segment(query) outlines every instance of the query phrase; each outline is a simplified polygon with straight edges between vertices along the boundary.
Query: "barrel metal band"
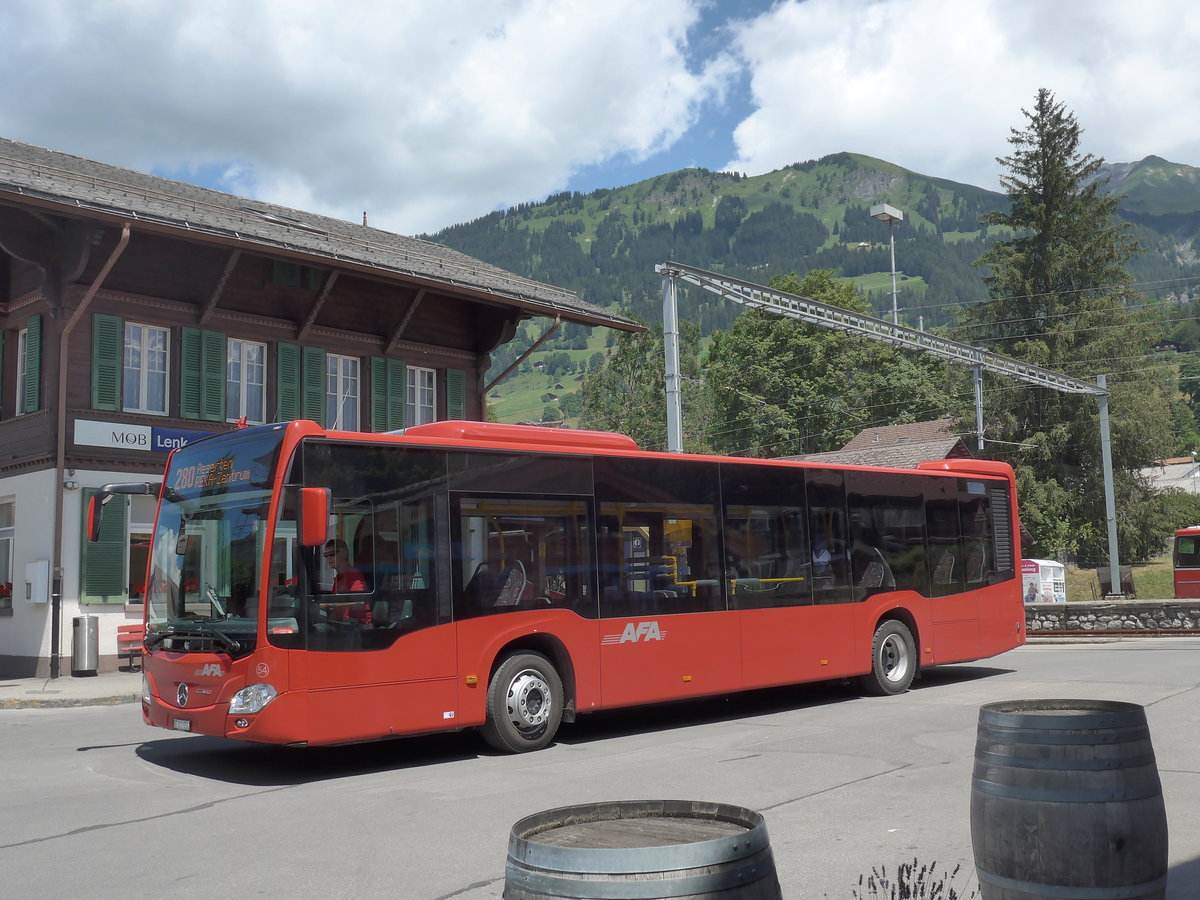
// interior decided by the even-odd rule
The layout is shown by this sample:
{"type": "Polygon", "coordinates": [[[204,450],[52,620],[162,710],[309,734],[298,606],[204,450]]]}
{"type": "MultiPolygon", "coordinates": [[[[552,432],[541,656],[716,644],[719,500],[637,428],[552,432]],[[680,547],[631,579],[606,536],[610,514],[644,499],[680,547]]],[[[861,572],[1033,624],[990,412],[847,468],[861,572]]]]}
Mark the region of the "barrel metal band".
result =
{"type": "Polygon", "coordinates": [[[1082,789],[1060,790],[1008,785],[974,779],[973,788],[981,792],[1009,799],[1049,802],[1087,803],[1134,801],[1161,796],[1161,786],[1155,779],[1155,783],[1132,786],[1122,789],[1082,789]]]}
{"type": "Polygon", "coordinates": [[[1014,744],[1071,745],[1106,745],[1132,743],[1138,741],[1149,741],[1151,737],[1148,727],[1144,725],[1118,731],[1091,732],[1083,731],[1044,731],[1008,728],[997,726],[986,726],[981,723],[977,730],[978,736],[997,743],[1014,744]]]}
{"type": "Polygon", "coordinates": [[[977,751],[975,755],[977,761],[1003,768],[1050,770],[1075,771],[1092,770],[1113,770],[1156,766],[1156,759],[1153,753],[1130,757],[1101,759],[1054,759],[1012,756],[984,751],[977,751]]]}
{"type": "Polygon", "coordinates": [[[1009,878],[991,873],[977,867],[977,874],[979,881],[1000,889],[1025,892],[1032,896],[1068,900],[1133,900],[1154,895],[1155,891],[1161,891],[1165,889],[1167,878],[1165,874],[1157,879],[1137,885],[1100,887],[1054,885],[1009,878]]]}
{"type": "Polygon", "coordinates": [[[507,880],[528,890],[552,897],[571,898],[594,898],[598,900],[657,900],[665,898],[715,894],[733,888],[752,884],[774,873],[773,857],[768,854],[740,865],[709,874],[633,880],[608,880],[580,879],[577,872],[551,872],[521,868],[510,859],[506,867],[507,880]]]}

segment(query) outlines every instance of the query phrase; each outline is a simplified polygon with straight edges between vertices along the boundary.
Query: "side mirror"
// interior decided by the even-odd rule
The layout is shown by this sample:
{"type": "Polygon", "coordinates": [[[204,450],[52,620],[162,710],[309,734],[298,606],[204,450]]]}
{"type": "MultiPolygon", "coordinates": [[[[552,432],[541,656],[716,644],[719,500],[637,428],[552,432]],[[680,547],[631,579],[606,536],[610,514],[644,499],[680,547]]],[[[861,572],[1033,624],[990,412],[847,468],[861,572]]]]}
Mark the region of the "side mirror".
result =
{"type": "Polygon", "coordinates": [[[98,541],[100,532],[102,507],[100,501],[100,495],[94,494],[89,498],[86,514],[86,531],[88,541],[93,543],[98,541]]]}
{"type": "Polygon", "coordinates": [[[329,514],[331,503],[331,491],[326,488],[305,487],[300,489],[300,542],[302,546],[310,547],[323,545],[327,539],[329,514]]]}
{"type": "Polygon", "coordinates": [[[95,542],[99,539],[103,509],[115,494],[130,495],[140,495],[159,496],[163,486],[162,483],[142,482],[134,483],[114,483],[103,485],[89,500],[86,516],[88,542],[95,542]]]}

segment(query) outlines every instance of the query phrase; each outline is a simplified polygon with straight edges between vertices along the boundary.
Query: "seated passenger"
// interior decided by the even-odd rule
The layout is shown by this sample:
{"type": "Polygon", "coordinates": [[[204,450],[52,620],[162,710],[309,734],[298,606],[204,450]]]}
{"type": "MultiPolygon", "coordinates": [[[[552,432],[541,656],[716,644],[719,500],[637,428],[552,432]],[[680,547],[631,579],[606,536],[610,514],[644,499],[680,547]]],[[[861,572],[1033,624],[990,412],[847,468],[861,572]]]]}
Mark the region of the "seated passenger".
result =
{"type": "MultiPolygon", "coordinates": [[[[344,541],[336,539],[326,542],[324,554],[327,564],[336,572],[331,590],[332,594],[355,593],[367,593],[366,581],[362,573],[350,563],[348,547],[344,541]]],[[[371,608],[365,602],[340,604],[329,609],[329,619],[334,620],[345,620],[354,619],[365,625],[370,624],[372,620],[371,608]]]]}

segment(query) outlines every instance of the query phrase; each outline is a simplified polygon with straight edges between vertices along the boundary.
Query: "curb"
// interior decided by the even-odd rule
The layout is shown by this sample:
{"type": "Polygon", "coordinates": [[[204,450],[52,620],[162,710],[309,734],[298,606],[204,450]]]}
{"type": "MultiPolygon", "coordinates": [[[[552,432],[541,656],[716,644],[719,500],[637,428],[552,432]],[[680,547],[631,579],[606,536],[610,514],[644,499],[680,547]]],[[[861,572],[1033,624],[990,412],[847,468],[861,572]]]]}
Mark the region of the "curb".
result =
{"type": "Polygon", "coordinates": [[[136,694],[101,697],[77,698],[32,699],[24,698],[7,698],[0,700],[0,709],[59,708],[98,706],[110,706],[137,703],[140,697],[136,694]]]}

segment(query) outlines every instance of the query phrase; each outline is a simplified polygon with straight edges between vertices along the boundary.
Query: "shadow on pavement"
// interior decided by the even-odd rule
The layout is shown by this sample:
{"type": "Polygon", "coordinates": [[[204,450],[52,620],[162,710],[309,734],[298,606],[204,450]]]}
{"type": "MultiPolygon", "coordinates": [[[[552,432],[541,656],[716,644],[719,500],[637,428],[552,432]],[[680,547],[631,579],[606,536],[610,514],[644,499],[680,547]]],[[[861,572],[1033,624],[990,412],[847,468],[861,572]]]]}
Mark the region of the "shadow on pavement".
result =
{"type": "MultiPolygon", "coordinates": [[[[258,745],[198,735],[165,738],[136,744],[135,754],[150,764],[184,774],[230,783],[259,786],[295,785],[385,771],[392,771],[494,755],[472,731],[375,741],[336,747],[293,748],[258,745]]],[[[589,714],[562,726],[556,739],[559,744],[574,746],[642,733],[660,732],[848,702],[860,695],[852,683],[838,681],[782,687],[589,714]]],[[[936,667],[923,674],[913,689],[924,690],[1007,673],[1013,670],[974,665],[936,667]]],[[[98,748],[80,747],[80,751],[98,748]]]]}
{"type": "Polygon", "coordinates": [[[1167,878],[1167,900],[1192,900],[1200,896],[1200,857],[1196,857],[1185,862],[1170,868],[1167,878]]]}
{"type": "Polygon", "coordinates": [[[258,786],[297,785],[384,771],[393,771],[478,757],[481,745],[475,735],[459,733],[397,739],[334,747],[294,748],[258,745],[203,736],[164,739],[140,744],[134,752],[147,763],[184,774],[230,783],[258,786]]]}

